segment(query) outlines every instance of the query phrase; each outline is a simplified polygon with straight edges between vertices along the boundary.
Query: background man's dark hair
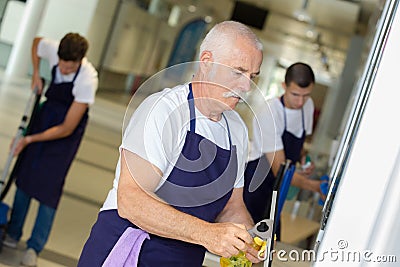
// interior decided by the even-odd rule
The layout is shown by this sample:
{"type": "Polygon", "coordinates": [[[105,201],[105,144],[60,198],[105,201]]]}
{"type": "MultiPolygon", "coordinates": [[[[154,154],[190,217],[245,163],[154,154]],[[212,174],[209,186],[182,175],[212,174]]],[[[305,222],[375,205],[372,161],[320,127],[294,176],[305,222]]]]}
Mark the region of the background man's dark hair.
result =
{"type": "Polygon", "coordinates": [[[81,61],[83,57],[85,57],[86,53],[88,49],[88,41],[83,37],[77,33],[68,33],[61,39],[60,44],[58,50],[58,55],[61,60],[68,61],[81,61]]]}
{"type": "Polygon", "coordinates": [[[293,82],[302,88],[307,87],[312,83],[315,83],[315,77],[312,68],[308,65],[304,63],[298,62],[297,62],[288,67],[285,76],[285,83],[288,87],[292,81],[293,82]]]}

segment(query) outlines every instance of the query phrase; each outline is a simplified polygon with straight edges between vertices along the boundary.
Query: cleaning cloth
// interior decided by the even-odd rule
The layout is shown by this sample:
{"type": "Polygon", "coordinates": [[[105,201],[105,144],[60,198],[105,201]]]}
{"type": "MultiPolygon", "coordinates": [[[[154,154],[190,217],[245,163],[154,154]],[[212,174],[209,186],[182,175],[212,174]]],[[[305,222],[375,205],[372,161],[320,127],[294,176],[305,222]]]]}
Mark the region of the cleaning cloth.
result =
{"type": "Polygon", "coordinates": [[[132,267],[136,267],[138,262],[138,258],[140,251],[142,245],[145,239],[150,239],[149,234],[143,230],[130,227],[128,227],[121,236],[115,245],[106,259],[102,266],[105,267],[127,266],[132,267]]]}

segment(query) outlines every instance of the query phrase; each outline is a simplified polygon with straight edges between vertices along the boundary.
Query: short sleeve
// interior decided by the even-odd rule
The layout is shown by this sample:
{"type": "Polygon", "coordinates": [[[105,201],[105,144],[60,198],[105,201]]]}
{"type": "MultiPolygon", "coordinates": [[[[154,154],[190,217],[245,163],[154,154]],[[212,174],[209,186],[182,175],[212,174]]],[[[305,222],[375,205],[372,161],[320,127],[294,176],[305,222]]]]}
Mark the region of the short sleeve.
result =
{"type": "Polygon", "coordinates": [[[181,120],[175,116],[179,116],[179,112],[174,112],[165,100],[159,97],[153,96],[145,99],[132,116],[124,133],[121,147],[130,151],[138,155],[151,163],[161,170],[162,173],[165,173],[170,163],[175,161],[180,152],[178,143],[180,138],[178,136],[176,130],[178,126],[173,123],[181,120]]]}
{"type": "Polygon", "coordinates": [[[97,90],[98,86],[98,74],[94,67],[84,57],[80,71],[74,83],[74,87],[72,92],[74,96],[74,101],[81,103],[93,104],[95,99],[95,94],[97,90]]]}
{"type": "Polygon", "coordinates": [[[46,38],[42,38],[39,42],[38,44],[37,51],[37,55],[41,58],[46,59],[51,67],[55,66],[54,65],[58,64],[59,59],[57,54],[59,43],[58,41],[51,40],[46,38]]]}
{"type": "Polygon", "coordinates": [[[305,123],[306,135],[310,135],[312,134],[314,117],[314,104],[312,99],[310,97],[309,99],[305,105],[304,106],[304,112],[305,116],[308,116],[305,119],[305,123]]]}
{"type": "Polygon", "coordinates": [[[269,102],[269,104],[262,108],[258,114],[254,117],[253,122],[253,126],[258,135],[258,137],[260,140],[260,146],[262,153],[268,153],[276,151],[283,149],[283,145],[281,137],[282,130],[280,128],[280,119],[276,111],[273,103],[269,102]]]}

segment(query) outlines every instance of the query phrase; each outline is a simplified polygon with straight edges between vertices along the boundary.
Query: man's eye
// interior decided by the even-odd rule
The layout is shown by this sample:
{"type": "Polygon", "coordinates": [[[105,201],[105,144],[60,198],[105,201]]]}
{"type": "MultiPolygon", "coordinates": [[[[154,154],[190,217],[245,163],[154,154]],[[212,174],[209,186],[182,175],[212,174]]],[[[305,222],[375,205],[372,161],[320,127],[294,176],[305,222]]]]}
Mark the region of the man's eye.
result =
{"type": "Polygon", "coordinates": [[[233,73],[237,75],[242,75],[242,72],[238,70],[233,70],[233,73]]]}

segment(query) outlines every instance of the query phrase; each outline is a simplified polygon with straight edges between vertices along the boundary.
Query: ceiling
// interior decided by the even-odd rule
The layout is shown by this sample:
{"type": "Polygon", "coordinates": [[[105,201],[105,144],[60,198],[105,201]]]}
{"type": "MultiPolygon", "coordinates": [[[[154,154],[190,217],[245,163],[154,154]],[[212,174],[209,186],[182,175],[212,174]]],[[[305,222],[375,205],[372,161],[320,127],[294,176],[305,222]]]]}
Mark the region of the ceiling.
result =
{"type": "MultiPolygon", "coordinates": [[[[346,55],[351,39],[355,35],[366,36],[370,19],[379,9],[383,4],[384,0],[265,0],[240,0],[244,2],[268,10],[268,15],[262,30],[254,29],[265,45],[266,52],[283,61],[301,60],[310,63],[320,73],[324,74],[328,78],[339,77],[343,68],[346,55]],[[302,21],[295,14],[301,10],[310,16],[308,21],[302,21]]],[[[184,6],[195,6],[197,12],[213,17],[214,21],[219,21],[230,19],[236,0],[169,0],[169,4],[184,6]]]]}
{"type": "MultiPolygon", "coordinates": [[[[354,30],[360,31],[364,31],[370,15],[376,10],[379,0],[307,0],[239,0],[269,10],[270,12],[291,18],[294,18],[293,14],[295,11],[300,9],[305,5],[307,6],[307,10],[318,26],[325,27],[334,31],[348,33],[354,30]]],[[[191,0],[175,0],[178,2],[187,2],[205,6],[217,13],[220,17],[225,18],[230,16],[231,9],[234,4],[235,0],[220,0],[216,1],[206,0],[199,0],[195,1],[191,0]]]]}

